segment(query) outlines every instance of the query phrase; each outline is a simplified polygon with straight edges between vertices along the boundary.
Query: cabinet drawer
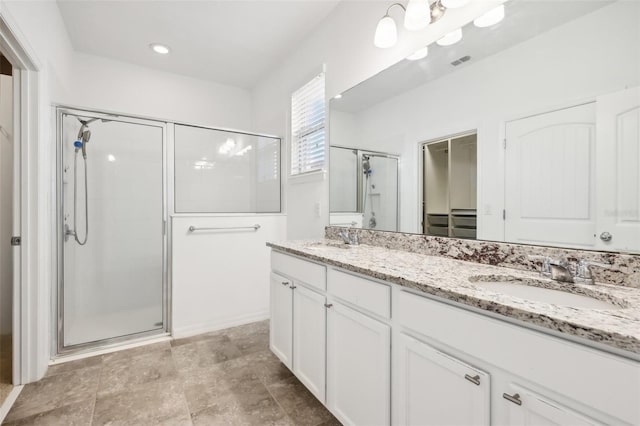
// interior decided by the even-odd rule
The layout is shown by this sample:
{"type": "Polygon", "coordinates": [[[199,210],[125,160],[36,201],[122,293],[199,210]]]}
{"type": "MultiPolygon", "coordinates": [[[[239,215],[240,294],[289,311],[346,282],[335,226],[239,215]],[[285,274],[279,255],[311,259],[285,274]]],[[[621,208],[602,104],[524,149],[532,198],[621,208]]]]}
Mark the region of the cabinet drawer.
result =
{"type": "Polygon", "coordinates": [[[318,264],[306,261],[287,255],[278,252],[272,251],[271,258],[271,269],[292,279],[300,281],[306,284],[317,288],[323,291],[326,290],[326,267],[318,264]]]}
{"type": "Polygon", "coordinates": [[[523,327],[404,291],[399,291],[395,308],[398,324],[451,347],[472,357],[500,366],[514,375],[527,378],[531,383],[553,390],[556,394],[564,395],[571,400],[631,424],[640,424],[640,407],[637,403],[640,399],[640,363],[633,361],[523,327]]]}
{"type": "Polygon", "coordinates": [[[390,286],[372,281],[353,275],[341,272],[333,269],[329,269],[328,274],[328,292],[337,297],[385,318],[390,318],[390,294],[391,290],[390,286]]]}

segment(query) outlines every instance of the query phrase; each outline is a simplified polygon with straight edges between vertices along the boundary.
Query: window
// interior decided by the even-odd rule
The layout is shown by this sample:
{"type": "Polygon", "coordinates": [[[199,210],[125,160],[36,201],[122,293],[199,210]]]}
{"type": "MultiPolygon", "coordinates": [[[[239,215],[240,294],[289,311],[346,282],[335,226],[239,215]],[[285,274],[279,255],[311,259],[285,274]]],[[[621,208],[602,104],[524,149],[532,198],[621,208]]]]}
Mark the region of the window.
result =
{"type": "Polygon", "coordinates": [[[325,84],[324,73],[322,73],[292,94],[291,107],[291,175],[295,175],[323,169],[325,162],[325,84]]]}

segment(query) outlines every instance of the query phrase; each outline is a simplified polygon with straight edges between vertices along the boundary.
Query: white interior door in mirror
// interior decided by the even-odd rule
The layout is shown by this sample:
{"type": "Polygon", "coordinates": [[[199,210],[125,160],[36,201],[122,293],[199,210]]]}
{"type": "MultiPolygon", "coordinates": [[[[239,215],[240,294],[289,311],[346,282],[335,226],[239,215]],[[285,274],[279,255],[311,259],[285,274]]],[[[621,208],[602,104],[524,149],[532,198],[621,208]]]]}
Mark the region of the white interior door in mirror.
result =
{"type": "Polygon", "coordinates": [[[640,252],[640,88],[637,87],[597,98],[597,163],[596,167],[598,204],[597,211],[598,224],[597,228],[598,242],[603,250],[640,252]]]}
{"type": "Polygon", "coordinates": [[[594,102],[513,121],[506,124],[505,183],[505,238],[507,242],[527,243],[591,249],[596,247],[595,194],[594,182],[595,156],[595,121],[596,108],[594,102]]]}

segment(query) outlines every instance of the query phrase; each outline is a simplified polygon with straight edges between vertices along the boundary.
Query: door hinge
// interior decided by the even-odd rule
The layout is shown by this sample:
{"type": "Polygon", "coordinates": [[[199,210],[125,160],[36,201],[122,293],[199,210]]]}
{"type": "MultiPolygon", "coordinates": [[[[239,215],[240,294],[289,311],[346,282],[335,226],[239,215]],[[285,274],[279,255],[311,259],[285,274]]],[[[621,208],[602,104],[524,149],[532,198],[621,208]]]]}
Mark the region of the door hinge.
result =
{"type": "Polygon", "coordinates": [[[21,244],[21,237],[19,236],[15,236],[11,237],[11,245],[14,246],[20,246],[21,244]]]}
{"type": "Polygon", "coordinates": [[[503,220],[506,220],[506,211],[507,210],[503,209],[502,216],[503,216],[503,220]]]}
{"type": "Polygon", "coordinates": [[[505,139],[507,138],[503,139],[503,149],[506,149],[507,145],[507,140],[505,139]]]}

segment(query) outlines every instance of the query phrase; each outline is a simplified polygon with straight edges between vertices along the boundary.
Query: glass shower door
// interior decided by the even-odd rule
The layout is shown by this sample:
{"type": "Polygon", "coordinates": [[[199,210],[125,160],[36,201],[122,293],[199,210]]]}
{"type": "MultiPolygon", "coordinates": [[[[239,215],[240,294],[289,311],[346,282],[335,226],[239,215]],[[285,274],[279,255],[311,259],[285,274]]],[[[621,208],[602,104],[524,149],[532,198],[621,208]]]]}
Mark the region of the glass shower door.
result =
{"type": "Polygon", "coordinates": [[[61,233],[62,271],[59,289],[59,349],[133,335],[164,331],[164,254],[165,248],[164,221],[165,215],[163,181],[164,126],[160,123],[79,112],[59,111],[61,154],[61,233]]]}
{"type": "Polygon", "coordinates": [[[363,174],[361,191],[362,195],[363,228],[387,231],[398,231],[398,158],[364,151],[361,155],[363,174]]]}

